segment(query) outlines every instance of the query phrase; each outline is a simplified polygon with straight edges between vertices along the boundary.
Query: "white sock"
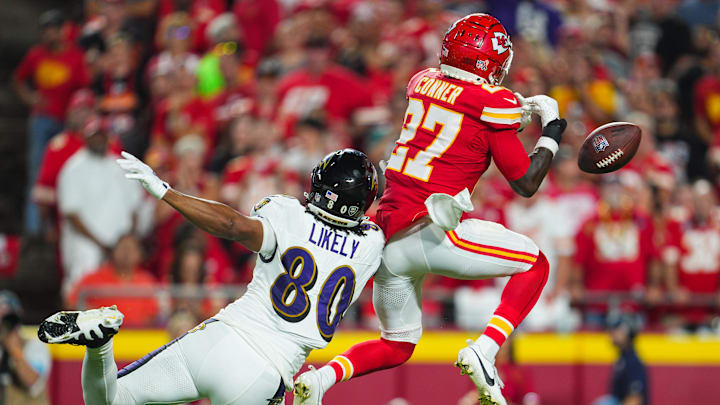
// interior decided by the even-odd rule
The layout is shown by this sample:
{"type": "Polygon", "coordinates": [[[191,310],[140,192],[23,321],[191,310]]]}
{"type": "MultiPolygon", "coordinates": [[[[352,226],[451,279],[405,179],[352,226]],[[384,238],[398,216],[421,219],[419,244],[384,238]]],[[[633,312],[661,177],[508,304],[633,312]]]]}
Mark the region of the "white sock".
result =
{"type": "Polygon", "coordinates": [[[488,360],[494,363],[495,359],[500,347],[494,340],[489,337],[485,335],[481,335],[477,340],[475,344],[479,349],[483,356],[488,360]]]}
{"type": "Polygon", "coordinates": [[[327,392],[336,382],[336,375],[335,371],[331,366],[325,365],[317,370],[319,374],[320,378],[320,382],[323,390],[323,392],[327,392]]]}
{"type": "Polygon", "coordinates": [[[117,392],[117,367],[114,360],[113,353],[113,341],[111,338],[107,343],[100,347],[96,348],[87,348],[82,367],[82,384],[84,403],[91,405],[109,405],[113,403],[117,392]]]}

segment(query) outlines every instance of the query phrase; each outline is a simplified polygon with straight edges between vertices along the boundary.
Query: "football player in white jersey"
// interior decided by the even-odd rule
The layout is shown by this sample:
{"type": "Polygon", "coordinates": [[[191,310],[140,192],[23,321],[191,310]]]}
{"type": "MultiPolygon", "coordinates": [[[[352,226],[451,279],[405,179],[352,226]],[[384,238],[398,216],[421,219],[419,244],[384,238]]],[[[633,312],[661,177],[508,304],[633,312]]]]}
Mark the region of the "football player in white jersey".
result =
{"type": "Polygon", "coordinates": [[[358,150],[346,149],[329,154],[313,169],[311,189],[304,205],[294,198],[276,195],[265,198],[255,206],[250,216],[244,216],[226,205],[185,195],[171,188],[154,174],[148,166],[125,151],[118,164],[128,172],[126,178],[140,181],[150,194],[170,204],[198,227],[217,236],[238,241],[259,254],[252,281],[243,296],[197,327],[118,372],[113,358],[112,339],[123,321],[123,314],[113,307],[82,311],[63,311],[50,316],[39,326],[38,335],[43,342],[83,345],[87,347],[82,370],[82,386],[86,405],[124,405],[189,402],[201,398],[210,398],[214,405],[247,404],[279,404],[283,402],[284,392],[293,386],[292,377],[300,368],[311,350],[325,347],[332,338],[338,323],[379,265],[385,237],[379,227],[365,218],[364,213],[377,195],[377,175],[368,158],[358,150]]]}

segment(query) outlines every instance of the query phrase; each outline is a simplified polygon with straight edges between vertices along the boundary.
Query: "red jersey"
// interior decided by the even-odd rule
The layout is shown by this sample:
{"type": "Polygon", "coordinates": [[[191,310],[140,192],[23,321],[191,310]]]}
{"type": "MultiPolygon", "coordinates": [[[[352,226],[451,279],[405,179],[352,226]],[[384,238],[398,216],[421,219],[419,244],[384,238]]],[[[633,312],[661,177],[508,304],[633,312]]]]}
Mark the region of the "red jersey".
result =
{"type": "Polygon", "coordinates": [[[33,106],[33,113],[51,116],[60,121],[64,121],[66,109],[72,94],[77,90],[89,84],[89,75],[85,65],[83,53],[72,44],[66,44],[64,49],[59,52],[53,52],[41,44],[30,49],[14,73],[15,79],[22,82],[28,80],[32,82],[33,86],[42,97],[42,101],[39,105],[33,106]]]}
{"type": "Polygon", "coordinates": [[[584,274],[584,283],[587,290],[604,291],[628,291],[645,286],[646,277],[650,262],[655,255],[652,221],[648,218],[637,213],[626,219],[616,218],[601,219],[593,218],[586,222],[576,237],[575,262],[581,267],[584,274]]]}
{"type": "Polygon", "coordinates": [[[668,264],[677,265],[678,275],[678,284],[691,292],[698,293],[717,293],[720,285],[720,227],[716,224],[709,224],[699,225],[688,221],[668,223],[666,245],[663,251],[663,257],[668,264]]]}
{"type": "Polygon", "coordinates": [[[480,177],[487,169],[492,159],[505,178],[510,182],[524,176],[529,164],[529,157],[516,134],[521,118],[521,107],[513,93],[506,88],[487,84],[477,85],[444,76],[438,69],[426,69],[416,74],[410,81],[407,91],[409,103],[401,133],[386,168],[386,189],[380,201],[377,215],[378,223],[383,229],[387,238],[427,214],[424,203],[427,197],[434,193],[456,194],[465,188],[472,190],[480,177]]]}

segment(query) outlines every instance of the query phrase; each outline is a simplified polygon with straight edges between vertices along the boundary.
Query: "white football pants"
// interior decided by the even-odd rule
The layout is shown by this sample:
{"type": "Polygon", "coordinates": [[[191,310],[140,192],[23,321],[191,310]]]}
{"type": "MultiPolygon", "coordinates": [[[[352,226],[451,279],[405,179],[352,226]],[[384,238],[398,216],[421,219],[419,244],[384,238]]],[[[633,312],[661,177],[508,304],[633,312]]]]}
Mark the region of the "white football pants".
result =
{"type": "Polygon", "coordinates": [[[528,271],[537,260],[539,249],[530,238],[509,230],[497,223],[472,219],[461,221],[455,230],[447,232],[426,218],[393,236],[388,242],[383,253],[383,261],[375,276],[373,288],[373,301],[380,323],[382,337],[389,340],[417,343],[422,335],[422,283],[426,274],[436,274],[458,279],[481,279],[511,275],[528,271]]]}
{"type": "Polygon", "coordinates": [[[212,319],[201,324],[177,339],[129,365],[118,373],[112,351],[112,340],[99,349],[87,349],[82,369],[82,386],[85,405],[131,405],[183,403],[209,397],[213,405],[255,405],[282,404],[285,391],[280,375],[268,362],[251,349],[235,331],[224,323],[212,319]]]}

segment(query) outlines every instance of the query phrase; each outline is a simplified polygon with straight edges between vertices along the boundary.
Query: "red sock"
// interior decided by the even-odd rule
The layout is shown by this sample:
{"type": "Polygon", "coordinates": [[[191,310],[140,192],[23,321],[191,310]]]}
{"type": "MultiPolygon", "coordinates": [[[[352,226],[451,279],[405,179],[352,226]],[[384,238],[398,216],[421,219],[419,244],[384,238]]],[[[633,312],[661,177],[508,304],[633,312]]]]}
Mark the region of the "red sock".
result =
{"type": "Polygon", "coordinates": [[[547,281],[549,273],[549,264],[543,253],[539,252],[537,261],[528,271],[513,275],[508,282],[503,291],[500,303],[483,334],[491,339],[501,346],[514,330],[525,318],[536,303],[547,281]]]}
{"type": "Polygon", "coordinates": [[[411,357],[415,344],[406,342],[399,342],[386,340],[382,339],[364,342],[355,345],[341,355],[336,356],[328,365],[335,371],[336,378],[336,382],[345,381],[353,377],[361,376],[372,372],[386,369],[398,366],[404,363],[411,357]]]}

